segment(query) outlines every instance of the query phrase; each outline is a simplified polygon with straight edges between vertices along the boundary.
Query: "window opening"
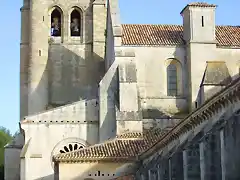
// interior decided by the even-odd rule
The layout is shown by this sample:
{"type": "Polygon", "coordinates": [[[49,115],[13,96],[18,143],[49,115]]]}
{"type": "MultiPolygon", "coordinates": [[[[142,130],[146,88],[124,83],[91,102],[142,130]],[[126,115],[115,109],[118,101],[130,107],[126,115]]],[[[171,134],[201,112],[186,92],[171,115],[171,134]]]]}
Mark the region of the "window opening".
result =
{"type": "Polygon", "coordinates": [[[167,90],[168,90],[167,92],[168,96],[176,96],[177,94],[177,68],[175,64],[170,64],[167,68],[167,90]]]}
{"type": "Polygon", "coordinates": [[[61,36],[61,14],[59,10],[55,8],[52,13],[51,16],[51,36],[55,36],[56,37],[61,36]]]}
{"type": "Polygon", "coordinates": [[[80,36],[80,32],[81,20],[81,16],[79,12],[80,11],[77,11],[76,9],[72,11],[71,16],[71,26],[70,24],[71,32],[71,36],[80,36]]]}
{"type": "Polygon", "coordinates": [[[202,27],[204,27],[204,17],[203,15],[201,21],[202,19],[202,27]]]}
{"type": "Polygon", "coordinates": [[[78,144],[74,143],[76,144],[69,144],[68,146],[64,146],[63,149],[60,150],[60,153],[64,153],[74,151],[78,149],[80,149],[84,148],[82,145],[78,144]]]}

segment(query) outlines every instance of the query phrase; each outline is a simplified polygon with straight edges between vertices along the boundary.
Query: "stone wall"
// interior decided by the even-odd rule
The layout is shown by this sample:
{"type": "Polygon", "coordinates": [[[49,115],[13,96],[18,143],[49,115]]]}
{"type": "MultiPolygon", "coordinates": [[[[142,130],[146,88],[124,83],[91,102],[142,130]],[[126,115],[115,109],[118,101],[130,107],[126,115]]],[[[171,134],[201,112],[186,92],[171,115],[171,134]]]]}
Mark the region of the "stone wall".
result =
{"type": "Polygon", "coordinates": [[[209,180],[238,179],[240,175],[238,170],[240,166],[240,157],[237,152],[239,151],[239,134],[238,136],[240,118],[239,120],[239,99],[236,99],[233,104],[231,103],[213,116],[208,118],[207,122],[202,122],[201,125],[196,126],[176,139],[171,141],[162,148],[156,149],[153,154],[145,159],[141,165],[135,177],[141,177],[147,179],[159,178],[162,179],[196,179],[209,180]]]}
{"type": "Polygon", "coordinates": [[[102,142],[106,140],[115,136],[116,134],[116,109],[115,104],[117,104],[116,100],[116,96],[118,91],[118,72],[117,74],[118,62],[114,61],[110,68],[108,70],[103,78],[99,84],[99,105],[100,109],[99,114],[99,141],[102,142]]]}
{"type": "Polygon", "coordinates": [[[50,123],[36,122],[34,123],[28,123],[26,124],[22,123],[21,126],[25,133],[25,145],[22,151],[21,162],[24,166],[21,166],[21,177],[25,178],[24,180],[40,179],[47,180],[53,179],[54,170],[52,160],[53,155],[70,151],[72,151],[76,143],[77,148],[83,148],[88,146],[93,145],[98,143],[98,122],[84,122],[74,123],[70,122],[58,123],[54,122],[50,123]]]}
{"type": "MultiPolygon", "coordinates": [[[[218,48],[214,45],[200,44],[194,44],[188,51],[188,48],[172,46],[168,47],[148,47],[144,46],[134,47],[123,47],[126,49],[132,49],[135,51],[137,72],[138,86],[141,103],[141,107],[144,109],[151,109],[159,112],[158,117],[160,116],[160,113],[167,115],[180,114],[178,113],[188,114],[188,98],[191,93],[194,100],[192,103],[193,108],[195,108],[195,102],[201,93],[200,86],[204,75],[204,71],[207,65],[207,61],[220,61],[225,62],[229,72],[233,79],[238,78],[239,68],[239,61],[240,51],[237,49],[228,49],[218,48]],[[167,89],[166,72],[167,62],[169,58],[175,58],[181,63],[182,73],[182,95],[177,97],[167,96],[167,89]],[[188,63],[187,57],[193,59],[192,65],[188,63]],[[191,67],[191,72],[187,69],[191,67]],[[192,84],[188,83],[192,80],[192,84]],[[202,52],[205,52],[203,57],[202,52]]],[[[209,97],[219,91],[220,87],[212,85],[204,88],[204,92],[209,97]]]]}
{"type": "MultiPolygon", "coordinates": [[[[93,10],[92,5],[89,0],[85,0],[80,2],[73,0],[66,2],[63,0],[53,3],[50,1],[37,1],[31,2],[23,7],[22,20],[22,27],[27,27],[26,24],[30,24],[29,33],[27,30],[22,33],[21,60],[21,112],[21,117],[25,115],[33,114],[37,112],[45,110],[48,103],[64,104],[82,99],[85,99],[89,96],[97,96],[97,85],[103,75],[103,68],[104,64],[102,54],[101,57],[101,62],[94,57],[96,57],[93,53],[93,24],[97,20],[93,21],[93,10]],[[51,13],[55,6],[58,8],[62,14],[62,33],[61,37],[50,37],[51,13]],[[81,14],[81,33],[80,37],[70,37],[70,14],[74,7],[77,8],[81,14]],[[27,98],[25,91],[29,91],[27,98]],[[29,50],[27,45],[29,38],[29,50]]],[[[94,33],[95,40],[99,36],[104,37],[103,31],[104,33],[105,28],[100,26],[101,32],[94,33]]],[[[104,14],[106,8],[100,9],[104,14]]],[[[104,44],[100,46],[104,49],[104,44]]]]}
{"type": "Polygon", "coordinates": [[[239,153],[240,147],[240,132],[239,134],[240,126],[240,119],[239,112],[235,113],[237,114],[233,114],[233,115],[229,120],[228,118],[226,126],[223,130],[223,143],[222,161],[222,167],[223,172],[222,176],[226,179],[228,180],[233,179],[238,179],[240,178],[240,174],[239,170],[240,166],[240,157],[239,153]]]}
{"type": "Polygon", "coordinates": [[[116,133],[116,107],[119,102],[119,78],[118,73],[119,61],[117,61],[115,57],[116,53],[116,47],[121,45],[121,31],[116,31],[120,26],[119,22],[118,22],[116,17],[119,16],[118,7],[118,0],[108,1],[107,6],[107,12],[106,19],[107,17],[106,26],[106,33],[105,60],[105,64],[106,72],[99,84],[99,101],[100,109],[99,114],[100,112],[99,125],[99,141],[102,142],[110,138],[115,137],[116,133]]]}
{"type": "Polygon", "coordinates": [[[71,123],[75,123],[92,122],[98,123],[98,119],[99,105],[97,99],[92,99],[94,100],[84,100],[56,108],[33,115],[25,117],[26,120],[30,122],[39,123],[67,123],[67,122],[71,123]]]}
{"type": "Polygon", "coordinates": [[[149,109],[159,113],[151,118],[159,118],[165,116],[177,114],[180,112],[186,113],[188,109],[187,99],[188,91],[188,85],[186,81],[188,75],[187,72],[187,67],[185,59],[185,52],[184,48],[178,47],[147,47],[142,46],[138,47],[124,47],[125,50],[132,49],[135,53],[136,64],[137,72],[137,84],[139,93],[140,103],[143,110],[147,110],[149,109]],[[182,78],[180,83],[181,87],[179,87],[180,95],[176,97],[168,96],[167,93],[167,66],[170,58],[175,58],[181,65],[182,78]]]}
{"type": "Polygon", "coordinates": [[[90,58],[91,46],[82,44],[78,45],[60,44],[62,45],[52,44],[49,48],[49,73],[49,103],[57,104],[61,105],[66,104],[70,102],[74,102],[83,99],[88,99],[97,96],[97,83],[99,80],[100,75],[99,74],[98,63],[94,62],[93,58],[90,58]]]}
{"type": "Polygon", "coordinates": [[[113,177],[117,176],[115,174],[116,169],[125,164],[120,162],[118,163],[111,162],[107,163],[98,163],[88,162],[86,163],[71,163],[73,164],[61,163],[59,165],[59,180],[74,179],[81,179],[85,180],[90,179],[105,180],[109,180],[116,179],[113,177]],[[69,171],[71,168],[71,173],[69,173],[69,171]]]}
{"type": "Polygon", "coordinates": [[[20,177],[20,159],[21,147],[16,147],[14,148],[5,148],[4,155],[4,172],[5,176],[4,179],[7,180],[18,180],[20,177]]]}

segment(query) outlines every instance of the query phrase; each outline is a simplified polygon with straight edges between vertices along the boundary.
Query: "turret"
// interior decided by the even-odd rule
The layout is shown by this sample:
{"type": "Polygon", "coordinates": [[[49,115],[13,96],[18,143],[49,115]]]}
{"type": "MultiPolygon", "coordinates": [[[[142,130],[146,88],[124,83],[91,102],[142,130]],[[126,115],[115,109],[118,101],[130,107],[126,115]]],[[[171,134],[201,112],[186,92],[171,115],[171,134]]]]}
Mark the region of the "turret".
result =
{"type": "Polygon", "coordinates": [[[216,50],[215,29],[215,13],[216,5],[204,3],[191,3],[186,6],[181,12],[183,19],[183,37],[185,41],[186,45],[186,54],[188,70],[188,80],[187,78],[189,90],[188,94],[189,108],[190,111],[198,107],[198,101],[200,94],[200,85],[203,78],[204,73],[206,66],[206,61],[215,61],[216,50]]]}

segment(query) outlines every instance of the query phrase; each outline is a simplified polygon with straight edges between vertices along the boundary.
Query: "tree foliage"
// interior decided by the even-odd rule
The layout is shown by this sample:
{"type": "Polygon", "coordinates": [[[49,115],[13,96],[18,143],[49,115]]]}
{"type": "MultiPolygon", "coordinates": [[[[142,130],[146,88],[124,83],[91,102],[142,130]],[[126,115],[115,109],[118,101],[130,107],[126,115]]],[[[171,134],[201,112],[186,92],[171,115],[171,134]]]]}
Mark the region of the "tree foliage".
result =
{"type": "Polygon", "coordinates": [[[11,141],[12,137],[12,136],[9,130],[3,127],[0,127],[0,179],[4,179],[4,146],[11,141]]]}

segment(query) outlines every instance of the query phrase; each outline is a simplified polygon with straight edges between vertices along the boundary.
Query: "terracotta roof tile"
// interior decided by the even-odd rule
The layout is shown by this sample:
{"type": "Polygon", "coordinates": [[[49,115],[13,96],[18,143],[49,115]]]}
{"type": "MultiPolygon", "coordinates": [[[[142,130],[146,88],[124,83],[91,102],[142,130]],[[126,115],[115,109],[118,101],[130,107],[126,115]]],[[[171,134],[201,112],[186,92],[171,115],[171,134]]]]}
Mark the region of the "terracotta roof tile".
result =
{"type": "Polygon", "coordinates": [[[141,153],[143,151],[147,148],[154,143],[156,143],[163,135],[171,129],[167,128],[163,130],[159,129],[155,129],[150,131],[148,131],[141,136],[143,138],[130,139],[127,137],[139,137],[139,133],[127,133],[112,140],[106,141],[105,143],[99,144],[94,145],[86,148],[75,151],[54,156],[54,161],[88,161],[95,160],[106,161],[110,160],[111,161],[116,160],[116,161],[120,160],[129,161],[134,161],[137,154],[141,153]]]}
{"type": "MultiPolygon", "coordinates": [[[[124,24],[122,25],[123,31],[122,44],[125,45],[131,45],[135,46],[142,45],[156,46],[163,45],[180,45],[184,44],[183,35],[183,26],[181,25],[146,25],[138,24],[140,25],[130,24],[124,24]]],[[[216,36],[217,46],[240,47],[240,26],[216,26],[216,36]]]]}
{"type": "Polygon", "coordinates": [[[214,8],[218,7],[214,4],[209,4],[205,2],[193,2],[188,4],[182,9],[183,10],[179,13],[182,14],[184,10],[188,7],[194,7],[209,8],[214,8]]]}
{"type": "Polygon", "coordinates": [[[143,138],[143,134],[140,132],[127,132],[129,133],[124,133],[118,136],[116,136],[116,138],[121,139],[125,139],[128,138],[126,139],[135,138],[143,138]]]}
{"type": "Polygon", "coordinates": [[[63,154],[56,155],[53,160],[60,161],[71,161],[92,160],[100,160],[104,161],[111,160],[123,160],[123,159],[131,161],[137,155],[139,151],[142,151],[146,144],[145,143],[142,139],[136,140],[129,140],[127,139],[123,140],[113,139],[115,140],[108,141],[102,144],[98,144],[84,149],[63,154]]]}
{"type": "Polygon", "coordinates": [[[216,5],[214,4],[209,4],[205,2],[191,2],[193,3],[189,3],[187,6],[201,7],[216,7],[216,5]]]}
{"type": "Polygon", "coordinates": [[[73,162],[84,161],[94,161],[98,160],[102,161],[106,160],[113,161],[135,161],[136,156],[143,153],[147,151],[154,146],[159,143],[163,146],[180,134],[185,132],[190,127],[188,126],[194,127],[196,122],[194,121],[201,121],[201,115],[204,116],[207,114],[203,109],[209,110],[210,109],[216,109],[215,105],[222,102],[222,96],[225,96],[227,102],[229,99],[227,93],[232,94],[234,98],[233,91],[238,92],[240,87],[240,78],[238,78],[225,88],[216,94],[195,111],[194,111],[188,116],[174,127],[170,127],[163,130],[159,129],[153,129],[142,134],[143,138],[129,139],[126,137],[137,137],[134,135],[138,134],[130,133],[123,136],[124,138],[119,139],[120,136],[112,140],[106,141],[105,143],[99,144],[75,151],[67,153],[54,156],[53,160],[59,162],[69,161],[73,162]],[[220,100],[218,96],[221,96],[220,100]]]}
{"type": "Polygon", "coordinates": [[[123,26],[122,24],[123,30],[123,34],[122,41],[123,45],[172,45],[183,44],[183,39],[182,41],[183,33],[182,26],[176,25],[140,25],[128,24],[124,24],[123,26]]]}

